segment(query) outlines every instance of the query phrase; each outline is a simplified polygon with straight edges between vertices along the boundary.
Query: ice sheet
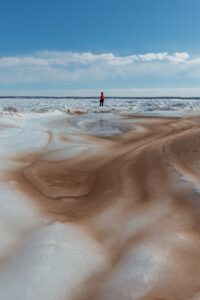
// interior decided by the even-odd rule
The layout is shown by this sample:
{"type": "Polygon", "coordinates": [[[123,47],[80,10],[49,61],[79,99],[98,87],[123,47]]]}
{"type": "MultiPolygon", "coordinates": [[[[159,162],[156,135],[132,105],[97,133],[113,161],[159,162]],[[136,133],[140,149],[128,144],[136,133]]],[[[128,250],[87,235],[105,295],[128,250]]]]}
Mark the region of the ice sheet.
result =
{"type": "MultiPolygon", "coordinates": [[[[66,100],[44,99],[9,99],[3,102],[1,98],[0,138],[0,300],[61,300],[88,299],[125,300],[155,299],[146,297],[162,277],[164,284],[171,281],[171,274],[177,270],[176,277],[190,272],[190,262],[196,273],[200,242],[194,229],[193,210],[176,209],[185,198],[174,186],[174,171],[164,151],[166,141],[183,127],[193,130],[193,126],[198,126],[198,120],[189,121],[180,125],[172,120],[169,126],[164,117],[160,127],[156,125],[158,117],[154,121],[140,117],[127,119],[128,114],[140,114],[177,115],[198,112],[200,107],[198,100],[174,100],[170,99],[154,100],[106,99],[106,107],[99,109],[97,99],[70,99],[66,100]],[[39,182],[33,193],[22,184],[27,170],[33,168],[33,176],[38,166],[39,170],[35,180],[39,182]],[[23,169],[19,177],[9,177],[10,171],[23,169]],[[71,219],[65,218],[71,208],[71,204],[75,206],[71,219]],[[51,202],[56,207],[58,202],[58,210],[51,215],[51,202]],[[90,193],[89,199],[82,186],[84,182],[90,193]],[[44,165],[47,171],[41,174],[40,167],[44,165]],[[88,183],[85,179],[91,172],[92,176],[88,183]],[[36,162],[31,160],[33,153],[37,158],[36,162]],[[171,253],[175,253],[175,258],[169,257],[171,253]],[[161,196],[168,191],[172,194],[161,196]],[[70,195],[70,187],[74,193],[70,195]],[[94,209],[97,201],[97,211],[94,209]]],[[[189,282],[192,291],[196,289],[195,280],[191,275],[189,282]]],[[[173,285],[174,293],[182,291],[182,287],[173,285]]],[[[26,184],[29,189],[32,177],[26,177],[26,184]]],[[[184,185],[190,197],[190,185],[184,185]]],[[[192,297],[187,299],[198,299],[198,293],[192,297]]],[[[192,153],[196,155],[198,160],[198,151],[192,153]]],[[[165,299],[174,299],[166,296],[165,299]]]]}
{"type": "Polygon", "coordinates": [[[150,114],[154,113],[167,114],[188,113],[195,113],[200,111],[200,100],[194,99],[170,99],[172,98],[152,99],[106,99],[104,108],[99,108],[99,103],[98,99],[56,99],[52,98],[48,99],[43,98],[39,99],[22,99],[18,98],[16,99],[0,99],[0,111],[5,114],[10,115],[18,114],[23,111],[24,112],[43,112],[45,113],[55,111],[63,111],[69,114],[93,112],[94,113],[116,112],[133,113],[145,113],[150,114]]]}

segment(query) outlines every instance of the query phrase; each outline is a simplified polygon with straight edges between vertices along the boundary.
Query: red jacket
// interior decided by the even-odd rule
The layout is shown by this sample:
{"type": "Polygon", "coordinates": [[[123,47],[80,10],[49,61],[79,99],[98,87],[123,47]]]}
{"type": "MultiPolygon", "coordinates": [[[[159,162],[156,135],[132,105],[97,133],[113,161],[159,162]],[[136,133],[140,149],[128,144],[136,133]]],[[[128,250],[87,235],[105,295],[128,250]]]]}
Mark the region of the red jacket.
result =
{"type": "Polygon", "coordinates": [[[105,98],[104,95],[101,95],[100,97],[100,101],[104,101],[105,98]]]}

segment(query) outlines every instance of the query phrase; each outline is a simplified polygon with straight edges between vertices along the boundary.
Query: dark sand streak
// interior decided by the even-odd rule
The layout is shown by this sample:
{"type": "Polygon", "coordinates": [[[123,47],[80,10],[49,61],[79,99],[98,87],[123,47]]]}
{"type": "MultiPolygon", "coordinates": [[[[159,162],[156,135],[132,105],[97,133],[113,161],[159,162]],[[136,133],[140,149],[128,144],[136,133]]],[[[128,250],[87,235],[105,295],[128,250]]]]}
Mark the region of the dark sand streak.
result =
{"type": "MultiPolygon", "coordinates": [[[[184,118],[142,118],[136,117],[128,117],[129,123],[137,121],[143,130],[129,130],[117,135],[98,137],[82,134],[80,138],[84,141],[102,148],[102,152],[93,152],[87,151],[70,159],[59,161],[53,161],[45,160],[45,156],[52,150],[47,147],[41,151],[16,158],[21,163],[21,167],[7,174],[6,177],[16,181],[19,189],[25,193],[41,208],[42,212],[53,220],[57,220],[61,222],[73,222],[85,227],[91,235],[104,249],[109,259],[108,266],[86,279],[83,285],[79,286],[74,300],[129,300],[133,299],[148,300],[192,300],[194,295],[200,291],[200,197],[197,186],[200,181],[200,118],[196,117],[184,118]],[[150,244],[158,248],[161,253],[167,251],[168,259],[160,268],[155,278],[151,278],[146,283],[141,280],[142,292],[136,296],[138,291],[134,290],[135,281],[124,281],[121,288],[115,279],[118,273],[123,272],[122,266],[129,252],[143,245],[148,250],[150,244]],[[114,208],[118,208],[118,215],[111,214],[110,223],[101,220],[101,215],[114,208]]],[[[134,255],[133,266],[127,264],[127,271],[124,276],[134,271],[134,255]]],[[[59,138],[62,143],[68,144],[68,139],[61,134],[59,138]]],[[[147,265],[146,273],[150,272],[147,265]]]]}

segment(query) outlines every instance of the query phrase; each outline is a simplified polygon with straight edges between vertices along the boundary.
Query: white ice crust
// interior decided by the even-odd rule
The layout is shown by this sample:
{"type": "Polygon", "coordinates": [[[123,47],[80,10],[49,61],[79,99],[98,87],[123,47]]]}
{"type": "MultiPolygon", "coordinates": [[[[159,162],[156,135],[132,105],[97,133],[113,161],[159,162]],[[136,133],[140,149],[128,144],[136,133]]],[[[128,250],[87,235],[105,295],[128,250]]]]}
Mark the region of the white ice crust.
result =
{"type": "MultiPolygon", "coordinates": [[[[0,175],[0,256],[2,263],[0,270],[0,300],[56,300],[73,299],[73,294],[77,287],[82,286],[83,282],[95,272],[101,271],[106,266],[107,258],[100,244],[94,241],[87,231],[78,225],[53,222],[43,215],[28,197],[17,189],[15,180],[5,181],[3,175],[0,175]]],[[[0,99],[0,173],[14,169],[17,163],[11,158],[23,152],[27,153],[45,148],[47,144],[50,149],[56,149],[58,140],[54,136],[49,144],[48,122],[62,120],[69,117],[72,112],[81,112],[92,113],[86,118],[78,116],[74,126],[62,129],[72,134],[71,140],[75,142],[73,147],[69,144],[67,148],[60,143],[57,152],[50,152],[46,159],[55,160],[72,157],[89,149],[93,152],[93,146],[82,143],[79,138],[72,135],[82,130],[85,134],[87,127],[85,123],[99,120],[103,134],[118,133],[116,112],[127,113],[173,114],[196,113],[200,112],[200,100],[174,100],[170,99],[154,100],[107,99],[104,108],[98,108],[98,99],[69,99],[65,100],[51,99],[0,99]],[[111,111],[114,125],[105,127],[103,121],[110,116],[111,111]],[[105,117],[99,119],[100,115],[105,117]],[[105,112],[109,114],[100,114],[105,112]]],[[[162,245],[155,246],[150,242],[143,246],[139,246],[125,255],[120,265],[116,268],[112,278],[108,278],[109,287],[106,285],[100,293],[103,299],[117,299],[115,286],[124,286],[124,298],[127,291],[135,292],[133,299],[138,299],[143,296],[144,284],[149,289],[154,279],[159,272],[162,265],[166,262],[167,252],[162,250],[162,245]],[[109,294],[111,298],[107,298],[109,288],[114,292],[109,294]]],[[[125,236],[129,235],[130,228],[138,228],[145,224],[151,223],[151,218],[144,213],[144,220],[128,220],[124,229],[125,236]]],[[[102,223],[108,222],[111,215],[113,219],[118,216],[118,207],[117,209],[99,217],[99,229],[102,223]]],[[[168,208],[153,210],[153,218],[158,214],[164,215],[168,208]]],[[[99,130],[98,125],[92,127],[92,134],[98,134],[99,130]]],[[[52,132],[56,134],[59,128],[55,127],[51,128],[52,132]]],[[[119,291],[119,300],[123,292],[119,291]]]]}
{"type": "Polygon", "coordinates": [[[73,113],[74,111],[87,112],[92,112],[96,113],[100,111],[107,112],[141,113],[156,114],[162,113],[161,114],[191,113],[200,112],[200,100],[196,99],[173,99],[169,98],[155,99],[130,99],[132,98],[124,99],[106,99],[104,107],[100,109],[98,99],[72,99],[69,98],[67,99],[44,98],[40,99],[12,99],[0,99],[0,111],[7,112],[7,114],[11,114],[15,109],[20,115],[20,112],[35,112],[64,111],[69,113],[73,113]]]}
{"type": "MultiPolygon", "coordinates": [[[[47,122],[64,118],[64,114],[58,111],[47,113],[30,113],[12,114],[5,112],[0,116],[0,236],[0,258],[2,262],[0,269],[0,299],[5,300],[40,300],[44,299],[51,300],[72,299],[72,295],[78,286],[95,271],[103,268],[106,262],[106,258],[100,245],[94,241],[86,231],[78,225],[64,224],[52,220],[45,216],[28,196],[18,190],[16,181],[4,178],[4,173],[15,168],[19,164],[12,158],[23,153],[28,153],[32,151],[43,149],[47,146],[49,137],[47,130],[47,122]]],[[[75,151],[72,151],[72,146],[69,146],[69,151],[61,149],[49,156],[49,160],[61,159],[75,155],[88,148],[85,145],[77,144],[75,151]]],[[[56,138],[49,145],[50,148],[56,148],[56,138]]]]}

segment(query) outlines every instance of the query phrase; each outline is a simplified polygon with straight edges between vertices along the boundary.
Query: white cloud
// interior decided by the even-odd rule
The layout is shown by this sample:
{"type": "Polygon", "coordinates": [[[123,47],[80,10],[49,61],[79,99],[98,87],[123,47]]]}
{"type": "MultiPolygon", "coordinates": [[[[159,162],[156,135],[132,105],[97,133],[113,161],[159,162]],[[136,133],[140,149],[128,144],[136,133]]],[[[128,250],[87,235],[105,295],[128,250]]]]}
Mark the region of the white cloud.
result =
{"type": "Polygon", "coordinates": [[[4,67],[2,68],[9,67],[19,66],[34,65],[40,65],[45,66],[43,65],[48,65],[48,62],[44,59],[32,57],[26,56],[28,57],[4,57],[0,58],[0,67],[4,67]]]}
{"type": "Polygon", "coordinates": [[[82,53],[74,52],[46,51],[39,51],[29,55],[0,57],[0,84],[13,84],[50,83],[90,83],[91,87],[94,82],[101,82],[116,78],[129,79],[141,78],[150,75],[161,78],[172,78],[172,76],[181,76],[200,77],[198,66],[200,62],[200,57],[193,58],[186,52],[177,52],[170,54],[167,52],[156,53],[136,54],[124,56],[119,56],[112,53],[105,53],[95,54],[91,52],[86,52],[82,53]]]}
{"type": "Polygon", "coordinates": [[[54,65],[61,66],[66,66],[76,64],[83,64],[87,65],[97,63],[105,63],[113,65],[123,65],[132,64],[136,62],[161,61],[176,62],[176,63],[188,61],[189,55],[187,52],[177,53],[170,55],[166,52],[160,53],[152,53],[135,55],[123,56],[115,56],[114,54],[110,53],[94,54],[90,52],[81,53],[46,51],[34,53],[32,56],[6,57],[0,57],[0,67],[23,66],[37,65],[42,66],[50,66],[54,65]]]}

